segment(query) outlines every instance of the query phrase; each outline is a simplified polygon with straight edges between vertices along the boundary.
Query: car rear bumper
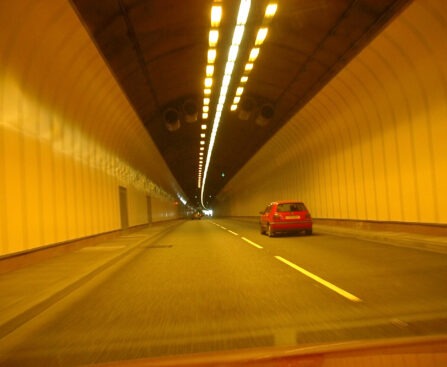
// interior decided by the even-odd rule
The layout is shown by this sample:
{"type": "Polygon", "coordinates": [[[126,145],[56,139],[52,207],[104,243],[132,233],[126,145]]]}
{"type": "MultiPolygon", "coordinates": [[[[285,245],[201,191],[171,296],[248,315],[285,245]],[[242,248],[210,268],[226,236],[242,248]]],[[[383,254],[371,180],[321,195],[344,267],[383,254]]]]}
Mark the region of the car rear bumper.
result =
{"type": "Polygon", "coordinates": [[[275,231],[282,232],[289,232],[312,229],[313,222],[311,221],[300,221],[298,222],[271,222],[270,225],[271,230],[277,232],[275,231]]]}

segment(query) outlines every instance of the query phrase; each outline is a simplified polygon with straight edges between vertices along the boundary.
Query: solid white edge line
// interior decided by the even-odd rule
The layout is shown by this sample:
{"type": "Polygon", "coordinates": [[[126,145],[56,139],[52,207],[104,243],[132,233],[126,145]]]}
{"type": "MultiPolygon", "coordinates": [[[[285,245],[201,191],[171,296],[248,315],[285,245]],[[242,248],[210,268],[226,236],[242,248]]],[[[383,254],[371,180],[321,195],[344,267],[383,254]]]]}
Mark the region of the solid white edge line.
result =
{"type": "Polygon", "coordinates": [[[288,265],[298,271],[310,278],[314,280],[328,288],[353,302],[362,302],[361,299],[346,291],[323,279],[319,277],[289,261],[285,259],[280,256],[275,256],[275,258],[284,263],[288,265]]]}
{"type": "Polygon", "coordinates": [[[240,235],[239,234],[230,230],[228,230],[228,232],[236,236],[240,235]]]}
{"type": "Polygon", "coordinates": [[[255,243],[244,237],[240,237],[243,238],[241,239],[255,247],[259,248],[260,249],[264,248],[263,247],[255,243]]]}

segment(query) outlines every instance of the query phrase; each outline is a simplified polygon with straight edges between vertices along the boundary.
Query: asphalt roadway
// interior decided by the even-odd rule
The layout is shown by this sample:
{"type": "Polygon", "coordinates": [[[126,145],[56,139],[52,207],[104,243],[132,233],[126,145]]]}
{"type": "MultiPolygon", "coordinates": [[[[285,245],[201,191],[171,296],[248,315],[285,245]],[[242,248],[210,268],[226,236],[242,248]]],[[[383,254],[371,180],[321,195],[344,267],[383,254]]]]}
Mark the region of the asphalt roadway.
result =
{"type": "MultiPolygon", "coordinates": [[[[71,274],[81,269],[81,264],[97,261],[116,252],[120,254],[114,261],[50,302],[0,336],[0,366],[76,366],[110,361],[247,348],[277,346],[428,335],[447,333],[447,254],[333,235],[316,231],[312,236],[296,235],[270,238],[260,234],[256,223],[224,219],[204,219],[177,222],[163,229],[162,233],[154,237],[148,236],[154,229],[147,229],[127,238],[79,250],[72,257],[65,255],[40,266],[58,266],[71,274]]],[[[0,286],[14,281],[14,273],[0,279],[0,286]]]]}

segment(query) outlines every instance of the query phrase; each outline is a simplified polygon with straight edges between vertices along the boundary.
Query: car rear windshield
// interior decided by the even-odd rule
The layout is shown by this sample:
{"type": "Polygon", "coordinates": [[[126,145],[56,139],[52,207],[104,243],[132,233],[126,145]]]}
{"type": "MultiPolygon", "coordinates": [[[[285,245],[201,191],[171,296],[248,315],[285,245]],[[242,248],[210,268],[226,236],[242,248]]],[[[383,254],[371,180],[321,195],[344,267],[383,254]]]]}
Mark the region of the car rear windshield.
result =
{"type": "Polygon", "coordinates": [[[277,208],[277,212],[288,212],[301,211],[305,211],[307,210],[304,204],[300,202],[295,202],[297,203],[288,203],[278,204],[277,208]]]}

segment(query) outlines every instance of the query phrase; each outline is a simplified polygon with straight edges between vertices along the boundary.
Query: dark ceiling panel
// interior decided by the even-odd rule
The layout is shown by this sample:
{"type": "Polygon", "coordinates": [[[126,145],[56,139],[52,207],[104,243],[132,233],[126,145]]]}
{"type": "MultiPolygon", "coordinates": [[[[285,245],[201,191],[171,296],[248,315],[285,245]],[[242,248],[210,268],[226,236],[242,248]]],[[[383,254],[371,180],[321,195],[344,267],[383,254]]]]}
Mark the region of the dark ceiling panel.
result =
{"type": "MultiPolygon", "coordinates": [[[[212,0],[72,0],[73,5],[98,48],[102,54],[191,203],[195,205],[195,197],[200,198],[198,183],[198,160],[201,114],[196,122],[188,123],[183,119],[182,106],[187,98],[196,101],[200,113],[201,108],[212,0]],[[169,107],[178,108],[181,125],[178,130],[171,132],[166,129],[163,113],[169,107]]],[[[278,11],[270,25],[268,35],[244,91],[242,101],[250,99],[257,108],[247,121],[239,119],[239,113],[229,111],[229,106],[224,109],[211,160],[204,195],[207,201],[211,201],[224,185],[283,124],[317,93],[326,83],[382,30],[384,26],[408,4],[410,0],[280,0],[278,4],[278,11]],[[256,115],[267,102],[274,106],[274,116],[266,126],[256,124],[256,115]]],[[[223,15],[215,74],[216,96],[219,88],[239,4],[238,0],[222,1],[223,15]]],[[[252,0],[252,9],[247,23],[245,39],[252,39],[261,23],[267,0],[252,0]]],[[[213,96],[206,134],[209,138],[217,97],[213,96]]],[[[241,57],[249,55],[250,45],[243,43],[240,50],[241,57]]],[[[232,100],[237,83],[231,83],[228,100],[232,100]]],[[[243,64],[235,65],[235,74],[243,69],[243,64]]]]}

